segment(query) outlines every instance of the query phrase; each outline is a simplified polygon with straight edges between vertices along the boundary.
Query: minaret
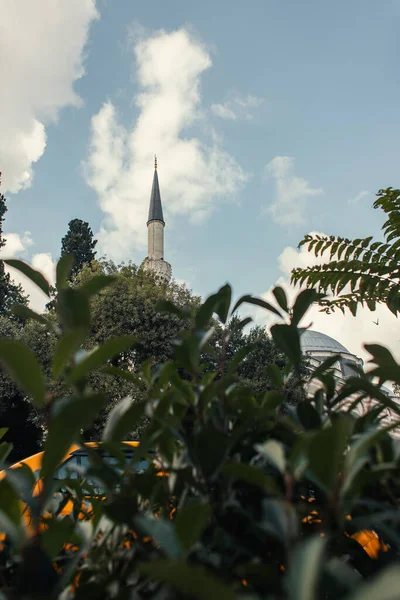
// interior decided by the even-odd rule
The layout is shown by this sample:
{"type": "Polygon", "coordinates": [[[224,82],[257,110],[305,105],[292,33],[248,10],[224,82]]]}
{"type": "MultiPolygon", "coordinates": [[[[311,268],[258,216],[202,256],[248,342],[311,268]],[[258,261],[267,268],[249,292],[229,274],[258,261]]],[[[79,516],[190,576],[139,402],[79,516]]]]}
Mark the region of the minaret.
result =
{"type": "Polygon", "coordinates": [[[147,225],[148,231],[148,255],[143,263],[143,269],[153,271],[155,275],[167,281],[171,278],[172,272],[171,265],[164,260],[164,230],[165,224],[162,207],[158,177],[157,166],[157,158],[155,155],[154,172],[147,225]]]}

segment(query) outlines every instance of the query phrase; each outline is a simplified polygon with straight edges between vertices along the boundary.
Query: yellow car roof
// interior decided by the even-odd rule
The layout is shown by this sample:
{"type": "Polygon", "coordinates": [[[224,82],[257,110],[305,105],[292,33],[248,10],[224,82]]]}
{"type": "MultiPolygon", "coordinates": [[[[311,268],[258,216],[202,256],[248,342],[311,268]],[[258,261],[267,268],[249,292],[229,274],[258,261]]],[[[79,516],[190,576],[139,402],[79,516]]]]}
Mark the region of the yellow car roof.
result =
{"type": "MultiPolygon", "coordinates": [[[[17,468],[23,465],[27,465],[33,473],[34,472],[40,470],[41,468],[44,452],[42,451],[26,458],[10,466],[10,468],[17,468]]],[[[61,464],[74,452],[81,449],[83,447],[76,444],[71,446],[66,454],[60,463],[61,464]]],[[[92,448],[96,448],[101,446],[102,442],[87,442],[83,445],[92,448]]],[[[139,447],[139,442],[135,441],[125,441],[121,444],[133,447],[139,447]]],[[[5,475],[5,471],[0,471],[0,481],[5,475]]]]}

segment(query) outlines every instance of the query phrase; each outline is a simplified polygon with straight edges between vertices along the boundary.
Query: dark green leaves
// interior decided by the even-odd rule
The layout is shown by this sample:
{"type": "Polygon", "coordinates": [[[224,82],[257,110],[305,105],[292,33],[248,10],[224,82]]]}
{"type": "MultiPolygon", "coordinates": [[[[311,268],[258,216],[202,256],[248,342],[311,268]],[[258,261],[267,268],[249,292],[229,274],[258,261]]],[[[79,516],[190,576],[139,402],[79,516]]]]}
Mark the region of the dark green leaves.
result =
{"type": "Polygon", "coordinates": [[[31,319],[35,320],[44,325],[49,326],[49,320],[43,316],[37,313],[26,306],[18,304],[14,304],[12,308],[12,313],[17,316],[25,320],[31,319]]]}
{"type": "Polygon", "coordinates": [[[207,525],[211,511],[210,505],[207,504],[193,503],[179,510],[175,522],[175,529],[182,547],[185,551],[189,551],[192,546],[197,542],[207,525]]]}
{"type": "Polygon", "coordinates": [[[26,345],[19,341],[6,339],[0,339],[0,361],[4,367],[15,381],[22,391],[32,398],[35,405],[40,406],[44,404],[46,388],[44,375],[38,362],[34,354],[26,345]]]}
{"type": "Polygon", "coordinates": [[[244,295],[237,301],[232,310],[232,314],[244,303],[252,304],[258,306],[267,310],[280,317],[283,317],[278,310],[269,303],[259,298],[254,297],[250,295],[244,295]]]}
{"type": "Polygon", "coordinates": [[[338,485],[338,474],[343,464],[345,451],[349,443],[352,425],[351,419],[344,415],[336,417],[331,426],[322,429],[313,435],[307,449],[310,474],[317,485],[328,494],[332,492],[335,486],[338,485]]]}
{"type": "Polygon", "coordinates": [[[26,263],[22,261],[14,259],[11,259],[4,261],[9,266],[18,270],[27,277],[34,283],[48,296],[50,296],[50,287],[48,282],[42,274],[38,271],[34,269],[26,263]]]}
{"type": "Polygon", "coordinates": [[[149,536],[157,542],[168,557],[173,558],[179,558],[182,554],[182,550],[179,541],[172,523],[169,521],[141,516],[139,516],[134,518],[134,524],[140,534],[144,536],[149,536]]]}
{"type": "Polygon", "coordinates": [[[116,280],[116,278],[112,276],[102,275],[97,275],[99,276],[92,277],[85,282],[79,286],[79,291],[88,297],[94,296],[107,287],[111,286],[116,280]]]}
{"type": "Polygon", "coordinates": [[[313,537],[297,546],[290,569],[285,579],[285,584],[288,594],[288,600],[319,600],[320,596],[318,593],[318,582],[322,568],[324,557],[324,550],[326,543],[326,538],[313,537]]]}
{"type": "Polygon", "coordinates": [[[137,342],[136,338],[129,336],[120,336],[120,337],[107,340],[100,346],[87,353],[86,357],[81,360],[71,371],[68,377],[67,385],[71,385],[87,375],[91,371],[103,365],[107,361],[119,355],[133,346],[137,342]]]}
{"type": "Polygon", "coordinates": [[[90,312],[88,299],[84,293],[78,289],[74,289],[70,287],[67,287],[59,291],[58,298],[58,308],[60,319],[65,331],[74,328],[88,330],[90,326],[90,312]]]}
{"type": "Polygon", "coordinates": [[[44,479],[51,477],[54,471],[62,460],[70,447],[75,442],[80,430],[90,425],[107,402],[107,397],[102,394],[90,394],[85,396],[74,396],[70,398],[60,399],[55,404],[47,438],[45,444],[45,451],[41,471],[41,475],[44,479]]]}
{"type": "Polygon", "coordinates": [[[106,425],[104,429],[103,436],[103,441],[122,441],[129,432],[133,431],[144,414],[145,406],[145,402],[135,402],[129,396],[118,403],[111,411],[108,417],[106,425]]]}
{"type": "Polygon", "coordinates": [[[279,349],[285,354],[294,365],[297,365],[301,359],[301,355],[300,338],[298,329],[292,325],[276,324],[271,327],[271,333],[274,340],[279,349]]]}
{"type": "Polygon", "coordinates": [[[306,289],[301,292],[297,297],[294,305],[292,311],[292,315],[291,322],[292,326],[296,327],[299,325],[302,318],[309,309],[313,303],[324,296],[322,294],[318,294],[314,289],[306,289]]]}
{"type": "Polygon", "coordinates": [[[62,256],[57,264],[56,273],[56,287],[58,291],[68,286],[75,260],[73,254],[67,254],[62,256]]]}
{"type": "Polygon", "coordinates": [[[154,580],[160,580],[169,584],[182,593],[190,596],[199,600],[237,600],[237,597],[231,589],[202,567],[194,566],[190,566],[183,561],[173,560],[161,560],[159,561],[153,561],[149,564],[140,567],[140,572],[154,580]]]}

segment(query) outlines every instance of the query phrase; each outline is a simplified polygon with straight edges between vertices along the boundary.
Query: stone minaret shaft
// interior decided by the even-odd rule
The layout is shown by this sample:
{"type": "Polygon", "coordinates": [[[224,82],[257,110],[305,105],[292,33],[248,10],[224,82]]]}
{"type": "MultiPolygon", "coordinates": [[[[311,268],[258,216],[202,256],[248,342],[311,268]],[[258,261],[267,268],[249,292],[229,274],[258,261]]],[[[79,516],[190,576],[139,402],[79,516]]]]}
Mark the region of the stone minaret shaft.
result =
{"type": "Polygon", "coordinates": [[[155,167],[151,195],[147,225],[148,231],[148,258],[152,260],[164,260],[164,230],[165,224],[163,215],[157,170],[157,159],[155,156],[155,167]]]}
{"type": "Polygon", "coordinates": [[[155,156],[155,164],[148,219],[147,223],[148,233],[148,255],[142,264],[145,271],[150,271],[158,278],[162,281],[167,282],[171,279],[172,273],[172,268],[170,264],[164,260],[164,230],[165,224],[163,215],[157,169],[157,159],[155,156]]]}

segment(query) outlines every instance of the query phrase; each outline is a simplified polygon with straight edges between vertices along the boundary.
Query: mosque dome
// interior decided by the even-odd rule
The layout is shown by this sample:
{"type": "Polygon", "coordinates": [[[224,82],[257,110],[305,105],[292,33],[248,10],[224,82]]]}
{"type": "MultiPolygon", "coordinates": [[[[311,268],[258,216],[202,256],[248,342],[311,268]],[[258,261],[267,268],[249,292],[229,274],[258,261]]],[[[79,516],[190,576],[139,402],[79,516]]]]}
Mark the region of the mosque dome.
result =
{"type": "Polygon", "coordinates": [[[351,354],[345,347],[336,340],[325,334],[315,331],[307,329],[301,329],[300,342],[302,351],[306,353],[322,352],[332,354],[344,353],[351,354]]]}

